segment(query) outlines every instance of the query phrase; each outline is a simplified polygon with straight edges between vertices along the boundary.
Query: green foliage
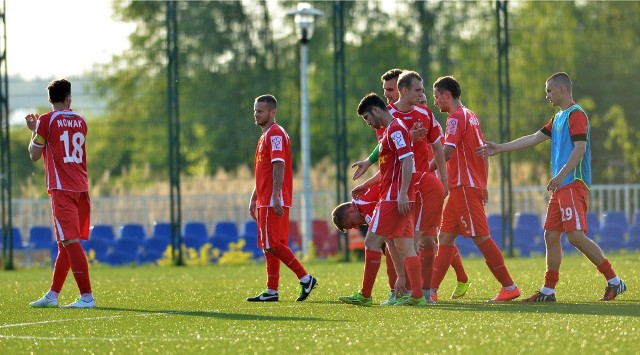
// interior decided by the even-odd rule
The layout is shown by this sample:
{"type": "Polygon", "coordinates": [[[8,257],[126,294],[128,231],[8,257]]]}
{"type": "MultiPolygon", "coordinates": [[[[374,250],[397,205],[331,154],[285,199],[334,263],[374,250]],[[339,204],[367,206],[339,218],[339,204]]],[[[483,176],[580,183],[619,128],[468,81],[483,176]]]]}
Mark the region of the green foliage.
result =
{"type": "MultiPolygon", "coordinates": [[[[486,303],[500,288],[481,258],[464,258],[465,267],[473,283],[466,297],[455,301],[447,298],[455,284],[455,275],[451,271],[443,281],[439,303],[425,308],[376,306],[389,295],[383,264],[378,275],[373,294],[375,307],[361,308],[341,304],[336,298],[356,291],[361,285],[362,263],[304,263],[307,270],[319,279],[318,285],[306,302],[296,302],[298,281],[286,267],[281,268],[280,302],[261,304],[245,302],[246,297],[254,296],[263,290],[266,276],[264,264],[172,267],[129,267],[111,268],[100,265],[91,268],[92,285],[98,308],[90,310],[30,309],[28,303],[40,297],[49,286],[52,271],[48,268],[0,272],[0,284],[9,286],[0,288],[0,343],[5,353],[40,353],[58,350],[70,353],[201,353],[234,354],[261,353],[349,354],[428,353],[456,352],[473,354],[556,353],[560,354],[607,353],[625,354],[636,353],[640,335],[637,330],[640,311],[638,307],[639,293],[633,286],[640,284],[640,272],[637,267],[640,254],[609,255],[609,260],[631,288],[613,302],[604,303],[595,301],[602,296],[605,281],[586,258],[576,255],[564,257],[556,304],[528,304],[516,301],[503,304],[486,303]]],[[[526,296],[540,287],[545,270],[543,257],[506,260],[509,270],[526,296]]],[[[62,305],[70,302],[78,295],[73,279],[69,276],[61,297],[62,305]]]]}

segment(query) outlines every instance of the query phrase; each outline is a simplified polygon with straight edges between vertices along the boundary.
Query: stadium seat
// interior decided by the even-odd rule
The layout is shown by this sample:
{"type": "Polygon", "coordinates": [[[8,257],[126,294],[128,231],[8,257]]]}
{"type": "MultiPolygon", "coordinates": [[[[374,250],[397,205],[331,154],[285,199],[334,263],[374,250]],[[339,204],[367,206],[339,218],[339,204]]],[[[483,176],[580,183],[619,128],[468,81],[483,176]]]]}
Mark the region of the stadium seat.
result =
{"type": "Polygon", "coordinates": [[[96,260],[100,262],[106,262],[110,244],[106,239],[97,238],[93,239],[86,240],[81,242],[86,254],[90,255],[92,249],[96,260]]]}
{"type": "Polygon", "coordinates": [[[95,225],[90,228],[90,239],[96,239],[96,238],[105,240],[110,243],[113,243],[115,239],[115,235],[113,227],[110,225],[102,224],[98,224],[100,225],[95,225]]]}
{"type": "Polygon", "coordinates": [[[601,228],[602,229],[612,226],[617,226],[623,229],[624,233],[628,230],[629,226],[628,220],[625,212],[621,211],[608,211],[604,213],[603,212],[601,228]]]}
{"type": "Polygon", "coordinates": [[[634,216],[632,223],[632,226],[640,226],[640,209],[639,209],[635,211],[634,216]]]}
{"type": "Polygon", "coordinates": [[[481,253],[479,251],[473,242],[474,241],[470,238],[465,238],[461,236],[458,236],[455,243],[461,256],[463,257],[467,257],[473,255],[477,253],[481,253]]]}
{"type": "Polygon", "coordinates": [[[146,232],[144,226],[140,224],[134,223],[128,223],[120,226],[120,231],[119,238],[131,238],[140,240],[142,242],[146,237],[146,232]]]}
{"type": "Polygon", "coordinates": [[[27,247],[26,246],[23,239],[21,230],[20,229],[16,227],[12,227],[11,232],[12,230],[13,242],[13,249],[16,250],[23,250],[27,247]]]}
{"type": "Polygon", "coordinates": [[[586,217],[587,219],[588,230],[586,234],[590,239],[595,239],[598,234],[599,234],[600,230],[600,225],[599,220],[596,213],[592,212],[588,212],[586,217]]]}
{"type": "Polygon", "coordinates": [[[240,236],[242,237],[251,236],[257,236],[258,234],[257,222],[254,220],[249,220],[243,223],[243,225],[242,232],[240,236]]]}
{"type": "Polygon", "coordinates": [[[48,249],[53,241],[55,241],[51,227],[42,225],[40,226],[31,226],[29,229],[29,239],[28,244],[30,249],[48,249]]]}
{"type": "Polygon", "coordinates": [[[541,235],[542,231],[542,227],[539,216],[537,214],[533,213],[517,212],[515,217],[515,225],[514,229],[529,229],[535,233],[535,235],[541,235]]]}
{"type": "Polygon", "coordinates": [[[264,256],[262,249],[259,248],[257,244],[258,240],[258,239],[257,235],[245,235],[243,238],[245,242],[245,244],[243,247],[243,251],[247,252],[251,252],[253,258],[259,258],[264,256]]]}
{"type": "Polygon", "coordinates": [[[214,247],[219,249],[222,251],[228,251],[230,243],[237,243],[239,239],[237,226],[236,226],[235,222],[229,221],[219,221],[214,224],[214,228],[210,242],[214,245],[214,247]]]}
{"type": "Polygon", "coordinates": [[[169,240],[171,239],[171,223],[167,222],[159,222],[155,221],[153,227],[153,231],[151,237],[156,238],[163,238],[169,240]]]}
{"type": "Polygon", "coordinates": [[[111,266],[119,266],[131,264],[135,262],[137,257],[137,254],[131,255],[125,251],[114,250],[107,255],[106,262],[108,264],[111,266]]]}
{"type": "Polygon", "coordinates": [[[606,224],[601,228],[600,233],[600,238],[598,244],[605,252],[618,251],[625,247],[625,237],[626,229],[621,226],[612,223],[606,224]]]}
{"type": "MultiPolygon", "coordinates": [[[[137,263],[141,265],[146,264],[155,263],[162,258],[163,254],[163,253],[157,251],[151,250],[144,250],[140,252],[139,251],[137,258],[137,263]]],[[[161,238],[154,238],[157,239],[163,239],[161,238]]]]}
{"type": "Polygon", "coordinates": [[[116,240],[113,247],[113,250],[119,252],[127,253],[131,260],[135,260],[139,250],[143,243],[143,241],[137,237],[125,236],[127,237],[122,237],[116,240]]]}
{"type": "Polygon", "coordinates": [[[536,236],[538,235],[533,227],[528,228],[514,228],[513,235],[514,249],[517,249],[519,252],[519,256],[526,257],[531,256],[531,251],[540,251],[540,243],[536,240],[536,236]]]}
{"type": "Polygon", "coordinates": [[[166,237],[155,237],[146,239],[143,244],[143,251],[148,252],[157,252],[164,253],[168,246],[169,246],[170,242],[166,237]]]}
{"type": "Polygon", "coordinates": [[[626,247],[627,249],[636,251],[640,249],[640,224],[633,224],[629,229],[629,239],[627,240],[626,247]]]}
{"type": "Polygon", "coordinates": [[[188,248],[193,248],[199,250],[201,246],[207,243],[209,237],[208,233],[208,229],[207,225],[203,222],[193,221],[189,221],[184,224],[183,231],[183,241],[184,245],[188,248]]]}

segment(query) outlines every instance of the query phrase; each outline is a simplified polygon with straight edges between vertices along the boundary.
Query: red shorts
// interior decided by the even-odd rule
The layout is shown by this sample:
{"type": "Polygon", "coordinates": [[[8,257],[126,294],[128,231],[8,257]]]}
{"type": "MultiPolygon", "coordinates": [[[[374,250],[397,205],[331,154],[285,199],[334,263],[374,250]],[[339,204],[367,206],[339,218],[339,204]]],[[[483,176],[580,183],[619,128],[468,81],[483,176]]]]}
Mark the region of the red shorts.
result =
{"type": "Polygon", "coordinates": [[[270,249],[280,244],[288,245],[289,227],[289,208],[284,208],[284,214],[281,216],[276,213],[272,207],[262,207],[257,209],[258,242],[258,247],[262,249],[270,249]]]}
{"type": "Polygon", "coordinates": [[[580,181],[575,181],[552,193],[551,198],[548,205],[546,219],[544,225],[544,230],[567,232],[582,230],[586,233],[588,229],[586,214],[588,210],[588,188],[580,181]]]}
{"type": "Polygon", "coordinates": [[[83,192],[60,190],[55,189],[50,191],[53,223],[57,241],[65,241],[78,238],[82,240],[88,240],[90,228],[90,200],[88,192],[83,192]]]}
{"type": "Polygon", "coordinates": [[[490,235],[483,200],[483,194],[481,189],[461,186],[451,190],[446,204],[443,211],[442,220],[440,231],[444,233],[454,233],[465,237],[478,236],[486,236],[490,235]]]}
{"type": "Polygon", "coordinates": [[[407,237],[412,238],[414,235],[414,214],[412,210],[416,207],[414,202],[409,202],[410,210],[408,214],[401,215],[398,210],[398,205],[397,201],[379,201],[374,210],[371,222],[369,224],[369,231],[378,235],[391,239],[398,237],[407,237]]]}
{"type": "Polygon", "coordinates": [[[415,231],[423,231],[425,236],[436,236],[442,219],[442,214],[445,195],[444,191],[444,187],[436,175],[431,173],[421,173],[422,175],[418,177],[415,183],[416,189],[416,202],[414,211],[415,227],[415,231]]]}

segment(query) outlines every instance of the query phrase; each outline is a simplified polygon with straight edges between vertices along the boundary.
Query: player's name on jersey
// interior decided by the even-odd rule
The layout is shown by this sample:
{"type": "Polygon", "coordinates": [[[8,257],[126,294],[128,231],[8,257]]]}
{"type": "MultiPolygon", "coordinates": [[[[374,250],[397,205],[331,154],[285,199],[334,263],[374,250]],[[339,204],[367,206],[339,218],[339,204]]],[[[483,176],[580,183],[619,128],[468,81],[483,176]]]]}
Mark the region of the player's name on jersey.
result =
{"type": "Polygon", "coordinates": [[[59,119],[57,120],[56,120],[58,128],[59,127],[79,128],[83,126],[81,125],[82,121],[81,119],[59,119]]]}

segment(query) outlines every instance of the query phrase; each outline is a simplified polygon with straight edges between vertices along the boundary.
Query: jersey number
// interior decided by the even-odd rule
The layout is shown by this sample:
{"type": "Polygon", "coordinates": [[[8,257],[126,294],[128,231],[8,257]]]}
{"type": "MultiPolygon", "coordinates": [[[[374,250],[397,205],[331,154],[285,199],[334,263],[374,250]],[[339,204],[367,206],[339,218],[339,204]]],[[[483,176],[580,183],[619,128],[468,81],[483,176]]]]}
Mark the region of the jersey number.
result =
{"type": "Polygon", "coordinates": [[[64,143],[65,153],[64,160],[63,158],[64,163],[82,163],[83,159],[83,145],[85,141],[85,138],[83,134],[79,132],[74,133],[71,139],[71,144],[73,145],[73,149],[70,153],[69,131],[64,131],[64,133],[60,136],[60,140],[64,143]]]}
{"type": "Polygon", "coordinates": [[[562,217],[562,221],[568,221],[572,219],[572,209],[569,207],[565,208],[567,209],[562,209],[561,207],[562,217]]]}

